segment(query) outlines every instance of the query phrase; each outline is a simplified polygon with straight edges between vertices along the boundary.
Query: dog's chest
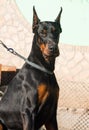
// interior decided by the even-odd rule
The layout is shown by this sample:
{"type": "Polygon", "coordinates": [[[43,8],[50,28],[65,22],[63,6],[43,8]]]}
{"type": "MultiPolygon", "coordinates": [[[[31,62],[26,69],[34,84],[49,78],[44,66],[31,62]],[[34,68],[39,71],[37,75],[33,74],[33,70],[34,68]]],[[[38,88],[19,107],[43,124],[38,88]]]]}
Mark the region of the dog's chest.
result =
{"type": "Polygon", "coordinates": [[[38,102],[39,106],[38,110],[37,119],[38,122],[42,123],[46,122],[44,121],[47,120],[52,117],[55,112],[57,108],[57,104],[59,95],[59,88],[56,82],[50,83],[49,81],[49,84],[43,83],[38,86],[38,102]]]}
{"type": "Polygon", "coordinates": [[[48,83],[50,84],[42,83],[38,86],[38,103],[40,104],[44,104],[46,102],[50,102],[48,101],[55,102],[56,102],[58,98],[59,94],[59,89],[57,85],[58,84],[52,84],[48,83]]]}

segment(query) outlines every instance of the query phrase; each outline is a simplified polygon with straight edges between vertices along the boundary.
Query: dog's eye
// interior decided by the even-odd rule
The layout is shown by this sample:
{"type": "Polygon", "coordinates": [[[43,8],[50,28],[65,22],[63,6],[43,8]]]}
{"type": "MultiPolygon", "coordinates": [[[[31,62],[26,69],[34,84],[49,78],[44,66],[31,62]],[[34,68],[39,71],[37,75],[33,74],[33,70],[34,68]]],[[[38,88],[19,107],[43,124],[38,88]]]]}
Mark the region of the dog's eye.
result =
{"type": "Polygon", "coordinates": [[[52,27],[51,30],[52,33],[57,35],[58,33],[59,35],[59,30],[57,29],[54,28],[56,27],[52,27]]]}
{"type": "Polygon", "coordinates": [[[47,35],[47,30],[41,30],[40,35],[44,37],[48,36],[47,35]]]}
{"type": "Polygon", "coordinates": [[[59,30],[56,30],[52,32],[55,37],[59,36],[59,30]]]}

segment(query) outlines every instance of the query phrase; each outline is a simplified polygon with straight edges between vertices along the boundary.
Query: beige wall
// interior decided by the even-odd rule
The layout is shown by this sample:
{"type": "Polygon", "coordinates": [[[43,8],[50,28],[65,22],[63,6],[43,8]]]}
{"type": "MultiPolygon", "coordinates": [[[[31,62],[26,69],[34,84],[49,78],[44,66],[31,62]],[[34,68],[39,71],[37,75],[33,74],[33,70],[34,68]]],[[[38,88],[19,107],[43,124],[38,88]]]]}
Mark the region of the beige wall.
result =
{"type": "MultiPolygon", "coordinates": [[[[27,22],[20,12],[14,0],[0,0],[0,40],[2,40],[8,47],[12,47],[13,48],[18,52],[24,56],[27,57],[30,51],[32,38],[33,34],[32,36],[31,28],[30,24],[27,22]]],[[[15,65],[17,67],[21,67],[23,63],[23,60],[19,59],[19,58],[14,56],[8,52],[1,46],[0,47],[0,64],[11,65],[15,65]]]]}
{"type": "Polygon", "coordinates": [[[74,46],[70,45],[66,44],[68,45],[61,44],[60,47],[60,55],[57,60],[56,64],[57,68],[56,66],[56,72],[59,79],[65,79],[71,81],[76,81],[89,82],[89,46],[74,46]]]}
{"type": "Polygon", "coordinates": [[[56,63],[56,68],[55,73],[56,71],[56,77],[57,77],[60,88],[60,95],[59,102],[59,106],[69,108],[82,108],[84,109],[89,108],[89,47],[87,46],[84,47],[80,46],[65,45],[61,44],[60,47],[60,55],[57,60],[56,63]]]}

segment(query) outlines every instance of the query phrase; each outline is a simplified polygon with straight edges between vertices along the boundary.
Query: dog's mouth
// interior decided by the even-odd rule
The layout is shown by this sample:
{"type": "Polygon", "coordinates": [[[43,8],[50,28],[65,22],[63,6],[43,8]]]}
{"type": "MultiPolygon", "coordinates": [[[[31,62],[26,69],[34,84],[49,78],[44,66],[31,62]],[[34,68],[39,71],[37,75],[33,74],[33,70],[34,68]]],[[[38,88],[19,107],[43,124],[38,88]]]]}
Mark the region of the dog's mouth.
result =
{"type": "Polygon", "coordinates": [[[44,54],[43,56],[45,60],[45,61],[50,62],[54,60],[55,58],[53,55],[49,56],[50,55],[46,55],[44,54]]]}
{"type": "Polygon", "coordinates": [[[49,62],[54,61],[57,56],[59,56],[59,49],[57,52],[53,53],[49,52],[47,53],[43,53],[43,58],[44,56],[45,61],[49,62]]]}

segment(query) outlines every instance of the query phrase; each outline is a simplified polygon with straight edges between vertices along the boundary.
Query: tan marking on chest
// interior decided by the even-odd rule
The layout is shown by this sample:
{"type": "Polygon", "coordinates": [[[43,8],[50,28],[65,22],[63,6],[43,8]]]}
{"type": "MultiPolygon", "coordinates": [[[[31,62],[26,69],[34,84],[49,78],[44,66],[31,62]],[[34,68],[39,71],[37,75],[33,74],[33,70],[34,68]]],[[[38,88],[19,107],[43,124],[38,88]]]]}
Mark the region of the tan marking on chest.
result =
{"type": "Polygon", "coordinates": [[[47,91],[47,86],[43,84],[40,84],[38,87],[38,97],[39,103],[41,103],[45,102],[45,101],[47,98],[49,94],[48,89],[47,91]]]}

